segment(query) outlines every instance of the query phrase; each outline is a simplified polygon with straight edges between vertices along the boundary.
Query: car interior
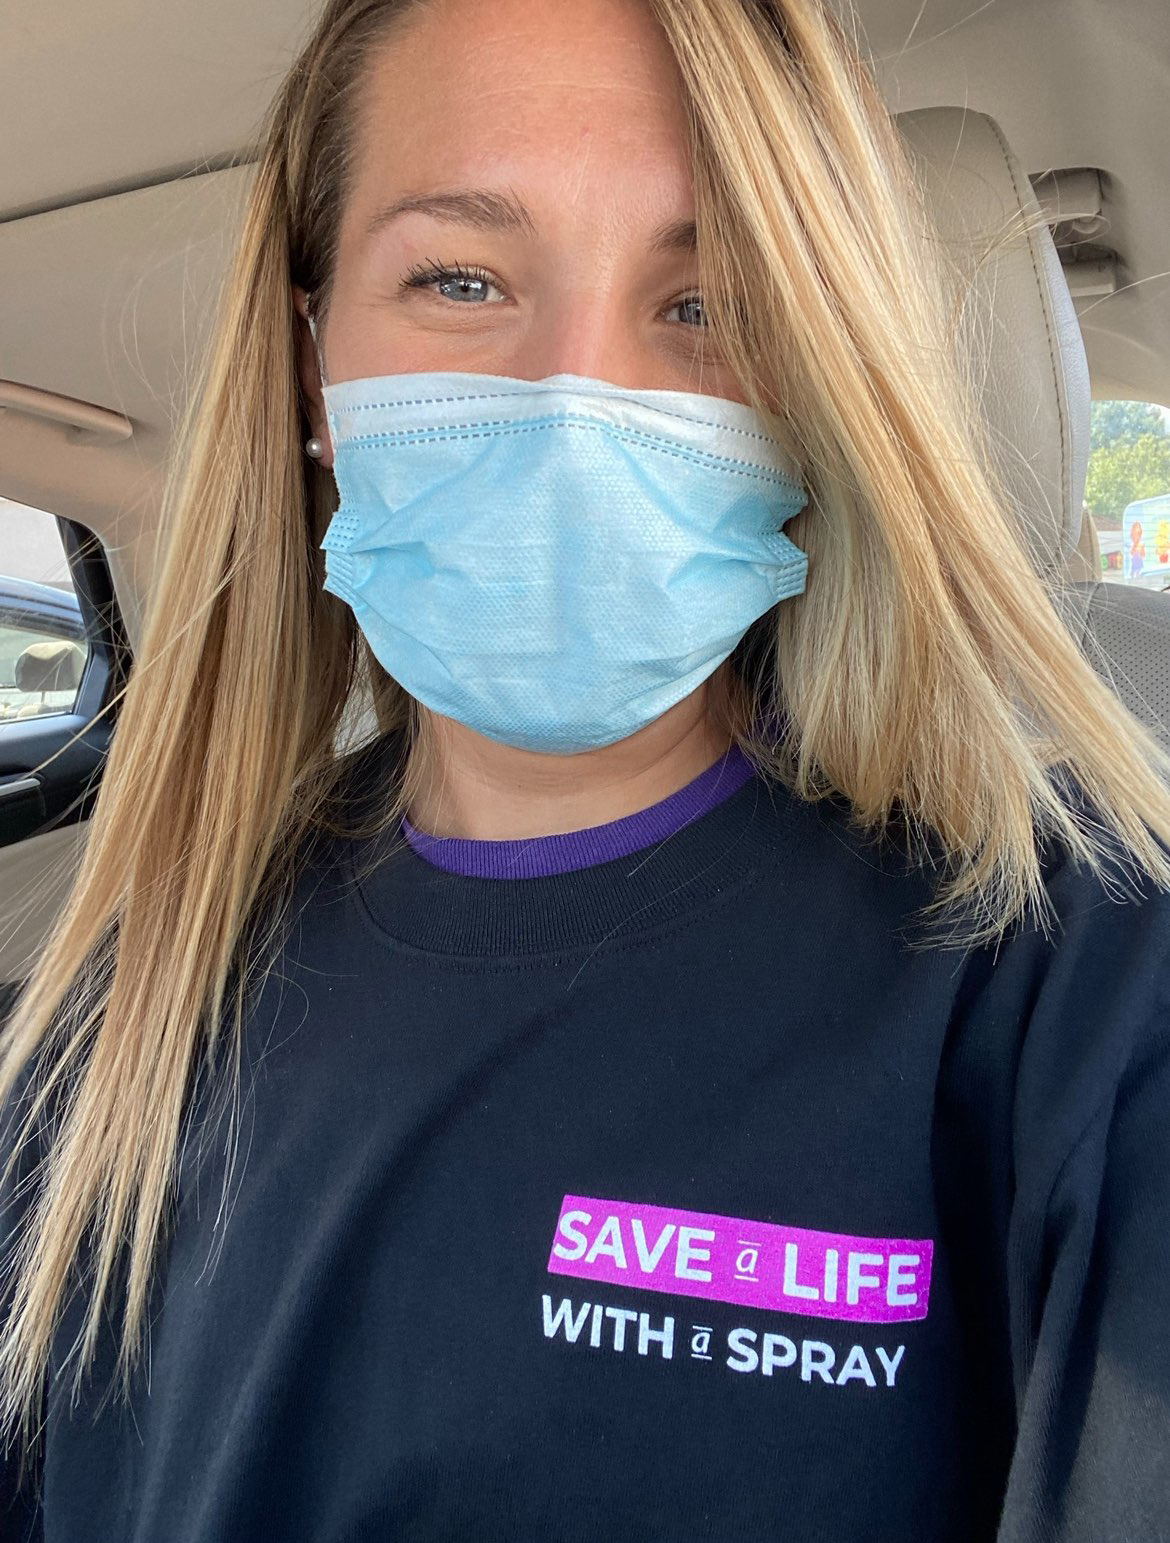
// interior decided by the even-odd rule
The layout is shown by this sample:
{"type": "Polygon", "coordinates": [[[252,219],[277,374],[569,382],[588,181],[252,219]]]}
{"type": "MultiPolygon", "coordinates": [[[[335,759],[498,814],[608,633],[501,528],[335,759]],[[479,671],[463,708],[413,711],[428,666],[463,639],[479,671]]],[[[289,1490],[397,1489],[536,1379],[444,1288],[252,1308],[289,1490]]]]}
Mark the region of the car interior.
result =
{"type": "MultiPolygon", "coordinates": [[[[8,17],[0,59],[0,116],[7,151],[0,174],[0,654],[0,1018],[38,955],[81,855],[117,711],[109,705],[128,678],[163,539],[158,515],[169,450],[200,359],[252,174],[251,148],[267,102],[315,16],[315,0],[207,0],[197,8],[167,0],[59,0],[8,17]]],[[[991,346],[980,380],[998,463],[1022,512],[1027,549],[1038,568],[1068,583],[1068,622],[1126,705],[1170,743],[1170,592],[1123,578],[1085,501],[1093,402],[1144,404],[1170,430],[1170,222],[1165,149],[1170,77],[1170,14],[1163,0],[855,0],[862,41],[921,178],[940,235],[978,295],[964,322],[991,346]],[[988,256],[990,241],[1023,215],[1028,233],[988,256]]],[[[1166,519],[1145,538],[1154,564],[1170,561],[1166,519]]]]}

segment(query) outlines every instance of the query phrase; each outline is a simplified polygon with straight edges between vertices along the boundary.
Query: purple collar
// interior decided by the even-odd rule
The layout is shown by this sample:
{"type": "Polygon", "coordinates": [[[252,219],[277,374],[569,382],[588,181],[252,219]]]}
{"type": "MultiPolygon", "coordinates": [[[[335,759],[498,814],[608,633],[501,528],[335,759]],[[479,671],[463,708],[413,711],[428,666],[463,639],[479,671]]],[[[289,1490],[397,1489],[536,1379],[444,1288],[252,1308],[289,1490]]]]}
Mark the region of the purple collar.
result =
{"type": "Polygon", "coordinates": [[[476,878],[536,878],[574,871],[629,855],[663,839],[733,795],[755,775],[753,765],[734,744],[715,763],[688,784],[651,807],[611,822],[577,831],[540,837],[498,840],[438,837],[419,831],[404,817],[401,826],[412,849],[429,863],[446,871],[476,878]]]}

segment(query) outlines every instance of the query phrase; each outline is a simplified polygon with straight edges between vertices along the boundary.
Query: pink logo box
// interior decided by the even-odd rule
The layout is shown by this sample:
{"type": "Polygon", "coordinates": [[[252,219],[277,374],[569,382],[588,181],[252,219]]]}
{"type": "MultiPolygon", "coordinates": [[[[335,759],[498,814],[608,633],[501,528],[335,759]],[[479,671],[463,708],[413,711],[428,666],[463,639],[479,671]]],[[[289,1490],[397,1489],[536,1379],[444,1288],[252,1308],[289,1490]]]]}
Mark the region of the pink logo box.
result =
{"type": "Polygon", "coordinates": [[[708,1213],[565,1194],[548,1263],[549,1273],[803,1315],[860,1322],[889,1323],[927,1317],[933,1245],[931,1240],[853,1236],[708,1213]]]}

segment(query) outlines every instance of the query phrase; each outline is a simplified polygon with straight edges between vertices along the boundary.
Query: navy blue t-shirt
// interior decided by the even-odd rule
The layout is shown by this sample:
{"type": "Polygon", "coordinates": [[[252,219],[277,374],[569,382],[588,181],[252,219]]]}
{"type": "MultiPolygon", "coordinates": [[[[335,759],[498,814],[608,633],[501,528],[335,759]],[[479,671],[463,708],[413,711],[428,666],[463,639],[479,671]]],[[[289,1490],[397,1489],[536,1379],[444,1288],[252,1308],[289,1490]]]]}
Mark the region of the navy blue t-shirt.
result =
{"type": "MultiPolygon", "coordinates": [[[[196,1094],[182,1158],[175,1228],[156,1282],[148,1353],[129,1410],[109,1390],[116,1348],[111,1325],[84,1398],[71,1409],[68,1378],[50,1382],[40,1506],[2,1535],[62,1543],[383,1543],[387,1540],[651,1540],[1068,1543],[1170,1540],[1170,896],[1119,894],[1055,855],[1045,861],[1057,935],[1017,925],[998,945],[964,951],[909,948],[938,878],[854,830],[842,800],[804,803],[730,754],[662,805],[597,830],[528,843],[333,838],[302,869],[288,944],[248,1011],[235,1162],[211,1081],[196,1094]]],[[[389,773],[385,740],[354,759],[355,788],[375,792],[389,773]]],[[[83,1306],[74,1301],[62,1321],[53,1366],[73,1343],[83,1306]]]]}

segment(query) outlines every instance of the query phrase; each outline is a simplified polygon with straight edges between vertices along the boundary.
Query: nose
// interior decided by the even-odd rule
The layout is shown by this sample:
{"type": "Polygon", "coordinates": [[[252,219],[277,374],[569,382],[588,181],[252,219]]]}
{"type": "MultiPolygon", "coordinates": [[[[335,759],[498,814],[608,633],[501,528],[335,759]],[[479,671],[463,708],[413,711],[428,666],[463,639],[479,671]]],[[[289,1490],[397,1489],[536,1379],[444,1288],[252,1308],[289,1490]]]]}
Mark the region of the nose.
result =
{"type": "Polygon", "coordinates": [[[518,346],[513,373],[524,379],[539,380],[558,374],[571,374],[610,382],[630,389],[653,389],[668,386],[663,360],[654,353],[628,317],[616,314],[614,306],[602,298],[545,317],[518,346]]]}

